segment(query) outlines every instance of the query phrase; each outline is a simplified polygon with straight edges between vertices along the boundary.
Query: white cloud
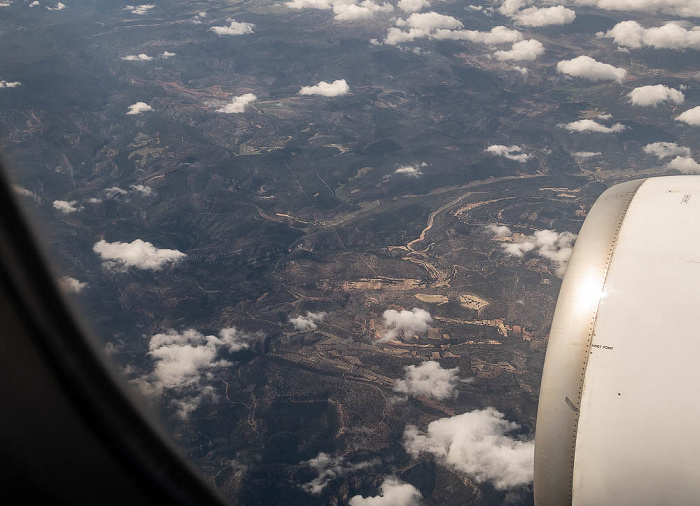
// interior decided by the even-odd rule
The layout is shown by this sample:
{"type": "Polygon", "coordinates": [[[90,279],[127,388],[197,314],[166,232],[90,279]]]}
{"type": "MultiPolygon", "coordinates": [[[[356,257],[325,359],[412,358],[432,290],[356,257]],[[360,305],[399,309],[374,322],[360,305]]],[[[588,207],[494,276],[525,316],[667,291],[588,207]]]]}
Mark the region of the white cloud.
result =
{"type": "Polygon", "coordinates": [[[623,11],[632,11],[669,14],[685,17],[700,17],[700,6],[696,0],[591,0],[569,0],[571,3],[584,6],[588,6],[593,5],[601,9],[623,11]]]}
{"type": "Polygon", "coordinates": [[[129,193],[127,191],[118,187],[110,187],[103,190],[107,198],[110,199],[126,195],[129,193]]]}
{"type": "Polygon", "coordinates": [[[392,12],[393,6],[388,3],[379,4],[371,0],[364,0],[358,3],[354,0],[334,0],[333,5],[334,19],[338,21],[353,21],[372,18],[375,13],[384,12],[392,12]]]}
{"type": "Polygon", "coordinates": [[[599,62],[588,56],[584,55],[570,60],[560,61],[557,65],[557,72],[566,74],[571,76],[580,77],[592,81],[597,81],[612,80],[621,83],[625,78],[627,74],[626,70],[607,64],[599,62]]]}
{"type": "Polygon", "coordinates": [[[528,73],[529,72],[527,68],[519,66],[513,66],[512,69],[513,70],[518,72],[525,77],[528,73]]]}
{"type": "Polygon", "coordinates": [[[438,362],[432,361],[426,361],[416,366],[414,365],[406,366],[404,379],[397,381],[393,391],[412,395],[426,397],[441,400],[456,396],[456,384],[458,380],[458,376],[459,368],[447,369],[443,369],[438,362]]]}
{"type": "Polygon", "coordinates": [[[207,398],[215,401],[217,397],[212,386],[205,383],[210,377],[210,370],[229,366],[233,363],[219,356],[222,350],[232,353],[249,348],[253,342],[260,341],[264,336],[260,334],[249,334],[233,328],[223,328],[217,336],[210,335],[206,336],[200,332],[193,329],[186,330],[181,333],[172,330],[152,336],[149,342],[149,355],[154,362],[152,371],[129,382],[147,396],[160,396],[167,392],[178,393],[181,397],[171,402],[177,409],[180,415],[184,418],[207,398]]]}
{"type": "Polygon", "coordinates": [[[576,152],[572,153],[574,157],[585,159],[593,157],[599,156],[603,153],[599,152],[594,152],[583,151],[579,152],[576,152]]]}
{"type": "Polygon", "coordinates": [[[38,197],[35,193],[18,185],[14,184],[13,183],[12,187],[14,191],[20,195],[37,199],[38,197]]]}
{"type": "Polygon", "coordinates": [[[257,99],[257,96],[251,93],[246,93],[246,94],[239,96],[234,97],[231,102],[216,110],[216,112],[230,114],[243,113],[246,107],[257,99]]]}
{"type": "MultiPolygon", "coordinates": [[[[385,12],[392,12],[393,6],[388,3],[378,3],[371,0],[363,0],[358,2],[357,0],[293,0],[285,3],[287,7],[295,9],[318,9],[325,10],[332,9],[334,13],[334,19],[337,21],[354,21],[372,18],[376,13],[385,12]]],[[[410,2],[418,2],[427,0],[407,0],[410,2]]]]}
{"type": "Polygon", "coordinates": [[[420,177],[423,173],[420,169],[426,167],[427,165],[424,161],[423,163],[404,166],[398,168],[393,172],[396,174],[403,175],[409,177],[416,178],[420,177]]]}
{"type": "Polygon", "coordinates": [[[306,316],[300,315],[296,317],[289,320],[297,331],[316,330],[317,328],[317,322],[321,322],[325,318],[326,314],[325,312],[320,312],[316,313],[307,311],[306,316]]]}
{"type": "Polygon", "coordinates": [[[59,279],[59,286],[65,291],[71,293],[79,293],[89,286],[87,282],[81,282],[75,278],[64,276],[59,279]]]}
{"type": "Polygon", "coordinates": [[[52,11],[58,11],[62,10],[66,8],[65,4],[58,2],[56,6],[57,7],[48,7],[47,5],[46,9],[52,11]]]}
{"type": "Polygon", "coordinates": [[[648,144],[642,149],[645,153],[654,155],[661,159],[673,156],[682,156],[686,157],[690,156],[691,152],[690,148],[683,146],[678,146],[677,143],[665,142],[658,142],[654,143],[648,144]]]}
{"type": "Polygon", "coordinates": [[[597,117],[598,119],[607,120],[612,118],[612,114],[606,113],[600,113],[602,114],[598,114],[597,117]]]}
{"type": "Polygon", "coordinates": [[[522,8],[527,6],[530,2],[527,0],[503,0],[502,5],[498,9],[499,13],[506,16],[511,17],[515,15],[522,8]]]}
{"type": "Polygon", "coordinates": [[[31,9],[31,7],[40,6],[40,2],[38,0],[34,0],[28,5],[31,9]]]}
{"type": "Polygon", "coordinates": [[[438,40],[464,40],[476,43],[494,45],[516,42],[522,40],[522,35],[519,31],[510,29],[504,26],[497,26],[486,32],[470,30],[460,30],[438,29],[433,33],[429,34],[430,38],[438,40]]]}
{"type": "Polygon", "coordinates": [[[495,235],[495,237],[506,237],[511,235],[512,233],[509,227],[502,225],[492,224],[486,226],[487,230],[495,235]]]}
{"type": "Polygon", "coordinates": [[[616,44],[629,48],[636,49],[646,46],[662,49],[684,50],[689,49],[700,49],[700,28],[687,29],[674,22],[670,22],[660,27],[645,28],[635,21],[630,20],[619,23],[608,32],[598,34],[604,37],[612,38],[616,44]]]}
{"type": "Polygon", "coordinates": [[[154,58],[144,53],[140,53],[142,54],[134,55],[128,55],[126,56],[121,58],[122,60],[129,61],[150,61],[154,59],[154,58]]]}
{"type": "Polygon", "coordinates": [[[583,132],[614,133],[619,133],[626,129],[627,127],[619,123],[614,124],[611,126],[607,126],[590,119],[585,119],[565,124],[559,124],[558,127],[565,128],[570,131],[583,132]]]}
{"type": "Polygon", "coordinates": [[[667,168],[675,169],[683,173],[693,173],[695,174],[700,173],[700,163],[696,162],[693,158],[689,157],[681,156],[677,156],[672,160],[668,163],[667,168]]]}
{"type": "Polygon", "coordinates": [[[319,95],[329,97],[341,96],[349,93],[349,86],[345,79],[339,79],[330,83],[322,81],[315,85],[302,87],[299,92],[300,95],[319,95]]]}
{"type": "Polygon", "coordinates": [[[254,33],[254,29],[255,25],[251,23],[243,22],[237,22],[233,19],[229,19],[230,25],[228,26],[215,26],[210,28],[209,30],[220,36],[234,36],[241,35],[250,34],[254,33]]]}
{"type": "Polygon", "coordinates": [[[156,6],[152,4],[143,4],[136,6],[127,5],[123,10],[127,10],[131,13],[137,15],[143,15],[147,13],[147,12],[156,6]]]}
{"type": "Polygon", "coordinates": [[[370,461],[360,462],[355,464],[345,462],[344,456],[332,457],[321,451],[316,457],[303,463],[317,471],[318,476],[311,481],[301,486],[307,492],[314,495],[319,495],[331,481],[336,478],[344,475],[378,465],[380,462],[377,458],[370,461]]]}
{"type": "Polygon", "coordinates": [[[144,196],[150,196],[154,195],[154,192],[152,188],[148,186],[147,186],[139,184],[137,185],[131,185],[130,188],[134,191],[144,196]]]}
{"type": "Polygon", "coordinates": [[[387,342],[400,336],[408,338],[418,334],[423,334],[427,332],[432,321],[431,315],[425,310],[418,308],[413,308],[412,311],[404,310],[399,311],[393,310],[386,310],[383,314],[383,323],[387,330],[381,338],[379,342],[387,342]]]}
{"type": "Polygon", "coordinates": [[[518,31],[502,26],[495,27],[488,32],[483,32],[471,30],[463,30],[463,24],[456,18],[430,11],[423,13],[413,13],[406,19],[399,18],[396,22],[396,26],[389,29],[384,41],[389,46],[412,41],[418,38],[429,38],[439,40],[465,40],[477,43],[492,44],[514,43],[522,39],[522,34],[518,31]]]}
{"type": "Polygon", "coordinates": [[[695,126],[700,126],[700,105],[691,109],[685,111],[674,119],[677,121],[679,121],[695,126]]]}
{"type": "Polygon", "coordinates": [[[174,264],[184,259],[187,255],[177,250],[171,249],[158,249],[150,243],[137,239],[129,243],[118,242],[110,243],[102,239],[94,245],[93,250],[102,258],[104,268],[126,271],[130,267],[147,270],[160,270],[168,264],[174,264]]]}
{"type": "MultiPolygon", "coordinates": [[[[501,247],[508,256],[521,257],[530,252],[534,251],[537,255],[550,261],[555,269],[556,276],[563,277],[573,248],[573,243],[577,236],[569,232],[558,232],[551,230],[540,230],[529,236],[519,236],[517,242],[502,243],[501,247]]],[[[507,237],[505,231],[499,235],[497,228],[489,227],[489,230],[499,237],[507,237]]]]}
{"type": "Polygon", "coordinates": [[[9,2],[4,1],[0,2],[0,7],[8,7],[12,4],[9,2]]]}
{"type": "Polygon", "coordinates": [[[576,16],[575,11],[559,5],[559,6],[545,8],[531,7],[518,12],[513,17],[517,25],[536,27],[551,25],[560,25],[569,24],[573,22],[576,16]]]}
{"type": "Polygon", "coordinates": [[[167,51],[164,51],[161,55],[162,59],[167,59],[176,56],[176,53],[167,51]]]}
{"type": "Polygon", "coordinates": [[[401,482],[397,478],[389,476],[385,478],[380,488],[380,492],[378,496],[370,497],[365,497],[357,495],[349,499],[349,506],[418,506],[422,497],[420,491],[410,484],[401,482]]]}
{"type": "Polygon", "coordinates": [[[20,86],[21,86],[21,82],[16,81],[10,82],[2,80],[0,80],[0,89],[7,88],[14,88],[20,86]]]}
{"type": "Polygon", "coordinates": [[[521,147],[516,145],[509,146],[501,145],[491,145],[485,149],[485,152],[523,163],[529,159],[529,155],[523,152],[521,147]]]}
{"type": "Polygon", "coordinates": [[[430,6],[429,0],[400,0],[397,5],[397,7],[405,12],[411,13],[419,11],[430,6]]]}
{"type": "Polygon", "coordinates": [[[94,204],[98,204],[102,202],[102,199],[100,198],[92,197],[87,200],[88,203],[94,204]]]}
{"type": "Polygon", "coordinates": [[[285,5],[290,8],[299,9],[303,9],[307,8],[312,9],[319,9],[324,10],[332,8],[332,0],[291,0],[293,1],[286,2],[285,5]]]}
{"type": "Polygon", "coordinates": [[[127,115],[137,115],[143,112],[153,111],[153,108],[145,102],[137,102],[137,103],[130,105],[128,110],[127,115]]]}
{"type": "Polygon", "coordinates": [[[207,12],[203,11],[202,11],[198,13],[192,18],[192,22],[195,24],[202,24],[202,20],[206,18],[207,18],[207,12]]]}
{"type": "Polygon", "coordinates": [[[505,51],[501,50],[494,53],[495,57],[500,60],[532,61],[542,55],[545,51],[544,45],[535,39],[531,39],[514,43],[511,50],[505,51]]]}
{"type": "Polygon", "coordinates": [[[431,454],[444,465],[464,473],[478,483],[490,481],[496,489],[502,490],[527,485],[532,482],[534,461],[534,442],[522,440],[507,434],[519,428],[518,424],[505,420],[504,415],[491,406],[483,410],[478,410],[451,417],[439,419],[428,425],[427,433],[421,434],[416,427],[411,425],[407,426],[404,432],[403,444],[407,452],[415,458],[424,453],[431,454]]]}
{"type": "Polygon", "coordinates": [[[77,201],[69,201],[55,200],[53,203],[53,208],[65,214],[70,214],[82,210],[82,206],[77,206],[77,201]]]}

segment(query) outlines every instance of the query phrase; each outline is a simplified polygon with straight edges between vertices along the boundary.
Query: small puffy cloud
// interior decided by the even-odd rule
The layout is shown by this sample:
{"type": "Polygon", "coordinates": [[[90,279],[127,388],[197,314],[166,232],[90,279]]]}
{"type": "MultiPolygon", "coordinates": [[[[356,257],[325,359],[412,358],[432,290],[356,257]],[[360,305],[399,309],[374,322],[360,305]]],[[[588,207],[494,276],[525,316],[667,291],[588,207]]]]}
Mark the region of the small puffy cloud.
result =
{"type": "Polygon", "coordinates": [[[207,18],[207,12],[203,11],[202,11],[198,13],[192,18],[192,22],[195,24],[202,24],[202,20],[206,18],[207,18]]]}
{"type": "Polygon", "coordinates": [[[400,0],[397,5],[397,7],[405,12],[410,13],[416,12],[431,6],[429,0],[400,0]]]}
{"type": "Polygon", "coordinates": [[[599,152],[596,152],[583,151],[579,152],[576,152],[572,153],[574,157],[585,159],[594,157],[599,156],[603,153],[599,152]]]}
{"type": "Polygon", "coordinates": [[[147,396],[159,397],[166,392],[180,396],[172,401],[181,417],[186,418],[188,414],[206,399],[216,400],[217,397],[212,386],[206,384],[212,370],[233,365],[231,361],[221,357],[222,352],[234,353],[247,348],[264,337],[262,334],[249,334],[232,327],[222,329],[217,336],[211,335],[206,336],[197,330],[189,329],[179,333],[172,329],[165,333],[157,334],[150,338],[148,355],[154,362],[151,372],[131,380],[130,383],[147,396]]]}
{"type": "Polygon", "coordinates": [[[696,126],[700,126],[700,105],[691,109],[687,110],[675,118],[676,121],[680,121],[690,125],[696,126]]]}
{"type": "Polygon", "coordinates": [[[684,156],[677,156],[672,160],[668,163],[667,167],[671,169],[675,169],[683,173],[691,174],[695,174],[700,173],[700,163],[696,162],[693,158],[684,156]]]}
{"type": "Polygon", "coordinates": [[[15,81],[9,82],[11,81],[0,80],[0,89],[7,88],[14,88],[20,86],[21,86],[21,82],[17,81],[15,81]]]}
{"type": "Polygon", "coordinates": [[[628,95],[632,104],[639,106],[657,106],[660,102],[669,101],[678,104],[682,104],[685,99],[684,94],[680,91],[659,84],[640,87],[633,89],[628,95]]]}
{"type": "Polygon", "coordinates": [[[690,156],[691,152],[690,148],[683,146],[678,146],[677,143],[665,142],[657,142],[655,143],[647,144],[643,149],[644,153],[655,155],[657,158],[662,159],[673,156],[681,156],[686,157],[690,156]]]}
{"type": "Polygon", "coordinates": [[[8,7],[12,4],[10,2],[4,1],[0,1],[0,8],[3,7],[8,7]]]}
{"type": "Polygon", "coordinates": [[[501,156],[511,160],[517,161],[523,163],[529,159],[529,155],[523,152],[521,147],[516,145],[509,146],[501,145],[491,145],[485,149],[485,152],[498,156],[501,156]]]}
{"type": "Polygon", "coordinates": [[[404,431],[403,442],[405,450],[415,459],[422,454],[432,454],[441,464],[465,474],[478,483],[491,482],[496,489],[503,490],[527,485],[532,482],[534,462],[534,441],[527,441],[507,434],[519,428],[518,424],[505,420],[504,415],[491,406],[487,408],[436,420],[428,425],[427,432],[421,433],[414,425],[408,425],[404,431]]]}
{"type": "Polygon", "coordinates": [[[286,2],[285,5],[290,8],[297,9],[317,9],[326,10],[332,8],[332,0],[291,0],[293,1],[286,2]]]}
{"type": "Polygon", "coordinates": [[[513,43],[522,39],[522,34],[518,31],[502,26],[497,26],[487,32],[483,32],[472,30],[463,30],[463,23],[451,16],[440,14],[436,12],[427,12],[423,13],[413,13],[406,19],[399,18],[396,22],[396,27],[390,28],[383,42],[389,46],[412,41],[418,38],[429,38],[437,40],[463,40],[485,44],[494,44],[513,43]]]}
{"type": "Polygon", "coordinates": [[[131,185],[130,188],[135,192],[140,194],[144,196],[151,196],[155,194],[155,193],[151,187],[139,184],[137,185],[131,185]]]}
{"type": "Polygon", "coordinates": [[[427,166],[426,162],[421,162],[423,163],[398,167],[393,173],[409,177],[416,178],[420,177],[423,173],[420,169],[427,166]]]}
{"type": "Polygon", "coordinates": [[[512,70],[519,72],[523,77],[527,76],[528,72],[529,72],[527,68],[519,66],[514,66],[513,65],[512,70]]]}
{"type": "Polygon", "coordinates": [[[128,55],[121,58],[122,60],[129,61],[150,61],[154,59],[154,58],[144,53],[140,53],[142,54],[134,55],[128,55]]]}
{"type": "Polygon", "coordinates": [[[552,25],[560,25],[569,24],[573,22],[576,16],[575,11],[559,5],[559,6],[545,8],[531,7],[518,12],[513,17],[516,24],[531,27],[536,27],[552,25]]]}
{"type": "Polygon", "coordinates": [[[358,495],[352,497],[349,501],[349,506],[418,506],[422,497],[420,491],[410,484],[399,481],[397,478],[389,476],[385,478],[380,488],[379,495],[372,497],[365,497],[358,495]]]}
{"type": "Polygon", "coordinates": [[[131,267],[146,270],[160,270],[169,264],[174,264],[184,259],[187,255],[177,250],[171,249],[161,249],[157,248],[151,243],[137,239],[129,243],[118,242],[110,243],[102,239],[93,246],[93,250],[102,258],[104,268],[113,269],[120,271],[125,271],[131,267]]]}
{"type": "Polygon", "coordinates": [[[495,57],[500,60],[529,61],[533,61],[546,52],[544,46],[540,41],[533,39],[515,42],[510,50],[506,51],[502,50],[494,53],[495,57]]]}
{"type": "Polygon", "coordinates": [[[116,198],[127,195],[128,191],[118,187],[110,187],[103,190],[107,198],[110,199],[116,198]]]}
{"type": "Polygon", "coordinates": [[[137,115],[143,112],[153,111],[153,108],[145,102],[137,102],[137,103],[130,105],[128,110],[127,115],[137,115]]]}
{"type": "Polygon", "coordinates": [[[88,203],[93,204],[98,204],[102,202],[102,200],[101,198],[93,197],[87,200],[88,203]]]}
{"type": "Polygon", "coordinates": [[[231,102],[216,110],[216,112],[230,114],[235,114],[244,112],[246,107],[257,99],[257,96],[251,93],[246,93],[246,94],[239,96],[234,97],[231,102]]]}
{"type": "Polygon", "coordinates": [[[162,59],[167,59],[176,56],[176,53],[167,51],[164,51],[161,55],[162,59]]]}
{"type": "Polygon", "coordinates": [[[512,233],[509,227],[502,225],[492,224],[486,225],[486,230],[492,233],[496,237],[509,237],[512,233]]]}
{"type": "Polygon", "coordinates": [[[383,342],[390,341],[400,336],[407,337],[411,337],[417,334],[423,334],[427,332],[432,321],[431,315],[425,310],[418,308],[413,308],[411,311],[405,310],[398,311],[394,310],[386,310],[383,314],[383,321],[386,331],[379,341],[383,342]]]}
{"type": "Polygon", "coordinates": [[[300,95],[317,95],[329,97],[341,96],[349,93],[349,86],[345,79],[339,79],[330,83],[322,81],[315,85],[302,87],[299,92],[300,95]]]}
{"type": "MultiPolygon", "coordinates": [[[[533,252],[537,255],[550,261],[555,269],[556,276],[563,277],[570,257],[573,249],[573,243],[577,236],[569,232],[558,232],[551,230],[540,230],[529,236],[522,236],[518,238],[517,242],[502,243],[501,247],[508,256],[521,257],[528,253],[533,252]]],[[[505,235],[497,235],[495,229],[490,229],[493,233],[499,237],[505,237],[505,235]]]]}
{"type": "Polygon", "coordinates": [[[456,396],[456,384],[458,381],[458,376],[459,368],[447,369],[443,369],[438,362],[432,361],[426,361],[416,366],[414,365],[406,366],[404,379],[397,381],[395,386],[394,391],[411,395],[432,398],[442,400],[456,396]]]}
{"type": "Polygon", "coordinates": [[[317,330],[317,323],[322,321],[325,318],[326,314],[325,312],[320,312],[316,313],[307,311],[306,316],[300,315],[294,318],[290,318],[290,323],[292,323],[296,331],[317,330]]]}
{"type": "Polygon", "coordinates": [[[388,3],[379,4],[371,0],[364,0],[358,3],[354,0],[334,0],[333,5],[334,19],[337,21],[354,21],[372,18],[376,13],[383,12],[392,12],[393,6],[388,3]]]}
{"type": "Polygon", "coordinates": [[[230,22],[229,26],[215,26],[210,28],[210,32],[211,31],[220,36],[234,36],[241,35],[250,34],[254,33],[254,29],[255,25],[251,23],[243,22],[237,22],[232,19],[226,21],[230,22]]]}
{"type": "Polygon", "coordinates": [[[38,196],[33,192],[29,190],[18,185],[13,184],[12,187],[14,191],[20,195],[27,197],[38,198],[38,196]]]}
{"type": "Polygon", "coordinates": [[[31,7],[40,6],[40,2],[38,0],[34,0],[28,5],[31,9],[31,7]]]}
{"type": "Polygon", "coordinates": [[[59,279],[59,286],[65,291],[71,293],[79,293],[89,286],[87,282],[81,282],[75,278],[67,276],[63,276],[63,277],[59,279]]]}
{"type": "Polygon", "coordinates": [[[73,213],[79,211],[83,209],[82,207],[77,205],[77,201],[69,201],[55,200],[53,203],[53,207],[64,214],[68,214],[73,213]]]}
{"type": "Polygon", "coordinates": [[[152,4],[144,4],[136,6],[127,5],[124,9],[129,11],[131,13],[137,15],[144,15],[156,6],[152,4]]]}
{"type": "Polygon", "coordinates": [[[626,70],[607,64],[598,61],[588,56],[585,55],[569,60],[560,61],[557,65],[557,72],[576,77],[580,77],[595,82],[600,81],[611,80],[620,83],[624,80],[627,74],[626,70]]]}
{"type": "Polygon", "coordinates": [[[62,10],[66,8],[65,4],[58,2],[55,7],[48,7],[47,5],[46,9],[52,11],[58,11],[62,10]]]}
{"type": "Polygon", "coordinates": [[[563,124],[559,124],[558,126],[566,129],[572,132],[593,132],[609,134],[610,133],[619,133],[626,129],[627,127],[619,123],[614,124],[610,126],[607,126],[590,119],[585,119],[563,124]]]}
{"type": "Polygon", "coordinates": [[[499,13],[505,16],[511,17],[515,15],[518,11],[527,6],[530,3],[526,0],[503,0],[501,5],[498,9],[499,13]]]}
{"type": "Polygon", "coordinates": [[[635,21],[630,20],[619,23],[610,30],[600,36],[612,38],[617,45],[629,48],[636,49],[646,46],[661,49],[683,50],[688,49],[700,49],[700,30],[697,26],[689,30],[674,22],[670,22],[660,27],[645,28],[635,21]]]}
{"type": "Polygon", "coordinates": [[[601,9],[623,11],[655,13],[669,14],[684,17],[700,17],[700,6],[696,0],[621,0],[569,0],[574,4],[585,6],[593,5],[601,9]]]}
{"type": "Polygon", "coordinates": [[[370,461],[355,463],[346,462],[343,456],[333,457],[323,452],[321,452],[314,458],[304,462],[305,465],[315,470],[319,475],[311,481],[302,485],[302,488],[307,492],[314,495],[320,494],[333,479],[361,470],[378,465],[380,462],[377,458],[370,461]]]}

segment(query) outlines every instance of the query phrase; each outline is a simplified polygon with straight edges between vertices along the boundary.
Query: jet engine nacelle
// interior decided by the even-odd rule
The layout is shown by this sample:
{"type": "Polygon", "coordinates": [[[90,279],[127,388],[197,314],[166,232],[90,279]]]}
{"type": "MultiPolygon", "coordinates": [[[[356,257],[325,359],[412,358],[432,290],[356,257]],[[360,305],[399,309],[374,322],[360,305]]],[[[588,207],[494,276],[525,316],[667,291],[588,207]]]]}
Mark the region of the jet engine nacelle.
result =
{"type": "Polygon", "coordinates": [[[700,503],[700,332],[697,319],[700,314],[700,176],[674,176],[632,181],[614,186],[601,195],[588,214],[573,251],[561,289],[550,334],[541,387],[536,430],[534,488],[536,506],[677,505],[700,503]]]}

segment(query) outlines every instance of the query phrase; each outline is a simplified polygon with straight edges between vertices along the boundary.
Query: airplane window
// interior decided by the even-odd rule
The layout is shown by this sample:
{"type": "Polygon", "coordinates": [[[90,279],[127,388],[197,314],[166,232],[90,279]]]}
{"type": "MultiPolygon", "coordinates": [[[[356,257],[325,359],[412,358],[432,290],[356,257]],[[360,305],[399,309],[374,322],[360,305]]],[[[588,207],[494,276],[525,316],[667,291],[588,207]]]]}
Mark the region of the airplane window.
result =
{"type": "Polygon", "coordinates": [[[16,194],[60,272],[55,280],[98,337],[100,347],[121,372],[127,385],[158,413],[173,442],[231,504],[427,504],[532,504],[534,434],[542,367],[556,299],[577,234],[593,202],[610,185],[640,177],[698,173],[700,9],[696,1],[506,0],[463,2],[420,0],[157,1],[151,4],[77,0],[0,0],[0,149],[16,194]]]}

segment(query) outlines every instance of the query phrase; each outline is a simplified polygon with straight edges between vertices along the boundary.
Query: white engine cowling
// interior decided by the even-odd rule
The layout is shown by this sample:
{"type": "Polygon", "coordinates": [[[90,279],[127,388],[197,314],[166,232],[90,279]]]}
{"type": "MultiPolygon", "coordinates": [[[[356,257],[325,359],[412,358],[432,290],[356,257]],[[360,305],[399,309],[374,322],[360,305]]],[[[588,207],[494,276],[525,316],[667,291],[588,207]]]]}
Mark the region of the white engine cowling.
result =
{"type": "Polygon", "coordinates": [[[601,195],[588,215],[577,240],[563,282],[552,325],[542,379],[536,431],[534,489],[536,506],[666,505],[700,504],[700,334],[696,319],[700,313],[700,176],[672,176],[633,181],[614,186],[601,195]]]}

